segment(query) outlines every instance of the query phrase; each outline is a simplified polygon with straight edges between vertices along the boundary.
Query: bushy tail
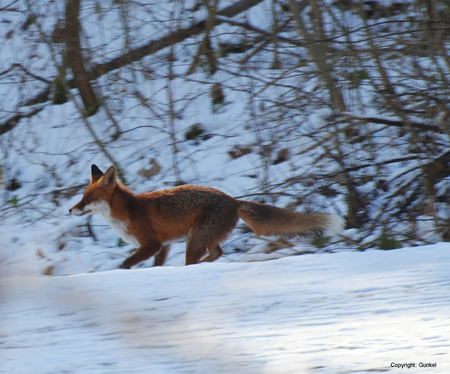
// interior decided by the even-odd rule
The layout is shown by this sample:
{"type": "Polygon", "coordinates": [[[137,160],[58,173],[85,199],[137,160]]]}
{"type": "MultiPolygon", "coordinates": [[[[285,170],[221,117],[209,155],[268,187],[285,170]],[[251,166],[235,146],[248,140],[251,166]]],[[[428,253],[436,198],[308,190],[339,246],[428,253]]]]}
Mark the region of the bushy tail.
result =
{"type": "Polygon", "coordinates": [[[253,202],[239,201],[238,213],[240,218],[253,230],[256,235],[297,235],[308,236],[316,234],[321,234],[327,236],[331,236],[341,231],[343,226],[343,220],[338,216],[319,213],[299,213],[286,210],[271,206],[253,202]]]}

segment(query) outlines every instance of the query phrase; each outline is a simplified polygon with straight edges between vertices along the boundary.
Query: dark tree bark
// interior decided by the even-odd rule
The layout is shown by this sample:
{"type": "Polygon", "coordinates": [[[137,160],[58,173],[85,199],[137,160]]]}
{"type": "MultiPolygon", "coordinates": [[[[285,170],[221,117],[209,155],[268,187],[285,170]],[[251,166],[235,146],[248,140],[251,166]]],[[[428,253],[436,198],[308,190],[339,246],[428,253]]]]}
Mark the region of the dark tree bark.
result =
{"type": "MultiPolygon", "coordinates": [[[[78,88],[84,104],[88,113],[94,114],[98,108],[99,104],[97,100],[93,89],[88,78],[96,79],[103,75],[132,63],[157,52],[164,48],[174,45],[186,39],[199,34],[206,30],[207,20],[200,21],[187,28],[177,30],[156,40],[151,41],[147,44],[143,46],[130,51],[125,54],[105,63],[93,65],[92,71],[87,72],[84,66],[84,60],[81,51],[79,34],[81,27],[78,19],[80,3],[80,0],[67,0],[66,11],[66,20],[65,35],[67,52],[69,52],[68,61],[73,71],[74,79],[66,83],[69,88],[78,88]],[[89,112],[86,108],[92,108],[89,112]]],[[[241,0],[236,3],[217,12],[215,16],[226,17],[220,19],[216,18],[214,22],[214,26],[224,23],[236,24],[231,18],[259,4],[263,0],[241,0]]],[[[30,100],[28,105],[44,102],[48,100],[49,87],[47,87],[30,100]]]]}
{"type": "Polygon", "coordinates": [[[80,0],[67,0],[66,7],[66,26],[65,30],[66,46],[67,60],[72,70],[73,75],[74,85],[78,88],[81,99],[82,99],[87,116],[91,116],[97,112],[99,104],[89,78],[89,74],[86,70],[85,65],[85,61],[81,49],[80,35],[81,27],[79,20],[80,4],[80,0]]]}

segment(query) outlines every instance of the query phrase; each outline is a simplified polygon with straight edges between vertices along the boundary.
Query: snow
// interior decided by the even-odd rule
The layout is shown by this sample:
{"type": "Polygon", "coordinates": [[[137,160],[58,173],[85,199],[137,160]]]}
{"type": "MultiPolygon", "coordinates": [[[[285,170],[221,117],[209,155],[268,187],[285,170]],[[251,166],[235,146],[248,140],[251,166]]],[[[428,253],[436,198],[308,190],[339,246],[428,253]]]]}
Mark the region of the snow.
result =
{"type": "Polygon", "coordinates": [[[289,257],[273,261],[246,263],[214,263],[182,267],[174,266],[129,270],[117,270],[71,276],[50,277],[40,276],[13,276],[1,278],[0,373],[90,373],[246,373],[369,373],[373,372],[448,373],[450,369],[450,317],[448,313],[450,302],[450,244],[440,243],[435,245],[387,251],[350,252],[289,257]],[[433,363],[438,367],[420,368],[418,363],[433,363]]]}

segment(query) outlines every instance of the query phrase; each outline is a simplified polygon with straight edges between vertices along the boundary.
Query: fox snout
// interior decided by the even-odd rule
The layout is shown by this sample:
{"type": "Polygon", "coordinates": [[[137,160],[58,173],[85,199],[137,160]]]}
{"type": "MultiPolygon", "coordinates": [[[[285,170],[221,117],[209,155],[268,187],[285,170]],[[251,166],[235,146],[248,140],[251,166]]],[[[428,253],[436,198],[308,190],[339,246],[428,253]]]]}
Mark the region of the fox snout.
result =
{"type": "Polygon", "coordinates": [[[90,209],[86,209],[86,206],[80,202],[79,203],[75,205],[71,208],[69,209],[69,213],[79,216],[90,214],[92,213],[92,210],[90,209]]]}
{"type": "Polygon", "coordinates": [[[86,211],[74,208],[70,208],[72,209],[69,209],[69,213],[76,215],[76,216],[80,216],[88,214],[92,211],[88,210],[86,210],[86,211]]]}

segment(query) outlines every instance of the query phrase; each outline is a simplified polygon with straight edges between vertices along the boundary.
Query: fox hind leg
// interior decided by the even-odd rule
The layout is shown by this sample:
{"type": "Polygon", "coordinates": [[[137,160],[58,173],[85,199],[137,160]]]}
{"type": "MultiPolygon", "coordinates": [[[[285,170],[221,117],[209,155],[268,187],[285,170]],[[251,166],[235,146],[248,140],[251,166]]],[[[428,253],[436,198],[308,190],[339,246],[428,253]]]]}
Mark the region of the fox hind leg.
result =
{"type": "Polygon", "coordinates": [[[188,235],[186,242],[185,265],[197,264],[204,255],[206,251],[207,246],[205,240],[202,240],[202,238],[196,235],[196,230],[191,229],[188,235]]]}
{"type": "Polygon", "coordinates": [[[194,264],[201,262],[213,262],[223,255],[223,252],[219,244],[222,241],[226,238],[235,225],[227,227],[222,227],[218,232],[216,224],[215,227],[209,228],[206,226],[202,226],[199,228],[195,227],[190,229],[186,241],[186,250],[185,265],[194,264]]]}
{"type": "Polygon", "coordinates": [[[214,261],[221,256],[223,252],[218,243],[223,240],[229,233],[215,233],[215,235],[206,235],[211,232],[203,227],[200,229],[192,228],[189,232],[186,243],[186,250],[185,265],[196,264],[200,262],[210,262],[214,261]]]}
{"type": "Polygon", "coordinates": [[[219,243],[225,239],[234,228],[239,218],[236,207],[232,204],[218,202],[217,206],[212,207],[203,214],[190,229],[187,236],[186,245],[186,265],[202,262],[211,262],[217,260],[223,253],[219,243]]]}
{"type": "Polygon", "coordinates": [[[220,246],[221,245],[217,245],[211,249],[208,248],[208,253],[202,258],[201,258],[199,262],[213,262],[219,258],[223,255],[223,251],[220,246]]]}

